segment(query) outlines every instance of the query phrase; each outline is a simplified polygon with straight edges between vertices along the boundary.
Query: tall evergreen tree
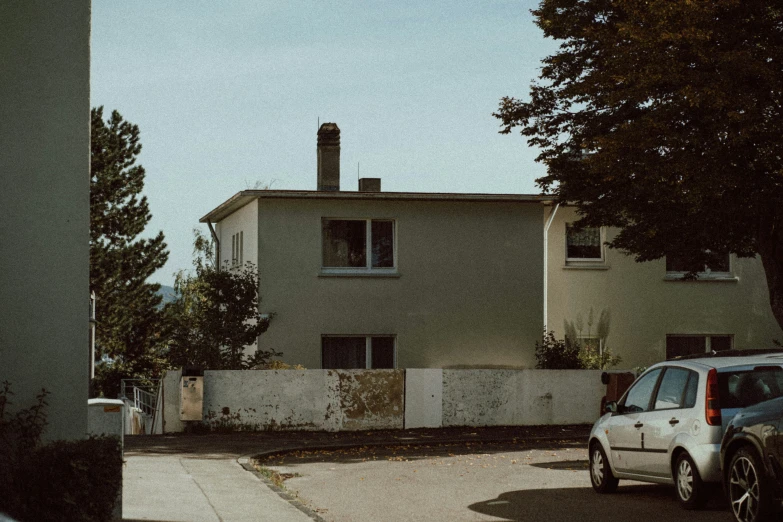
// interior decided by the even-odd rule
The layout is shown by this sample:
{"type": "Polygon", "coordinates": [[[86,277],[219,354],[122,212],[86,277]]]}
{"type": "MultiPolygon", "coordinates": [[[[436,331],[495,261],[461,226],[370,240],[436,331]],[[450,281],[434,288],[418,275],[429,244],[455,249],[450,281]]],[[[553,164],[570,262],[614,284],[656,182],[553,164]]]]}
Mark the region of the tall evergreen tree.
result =
{"type": "Polygon", "coordinates": [[[91,168],[90,287],[96,294],[96,356],[107,356],[114,361],[110,364],[100,363],[96,369],[95,393],[102,392],[107,396],[115,396],[122,377],[151,377],[161,369],[164,360],[158,355],[163,344],[163,315],[160,310],[161,297],[156,294],[161,285],[147,283],[147,279],[167,262],[168,254],[162,231],[152,238],[139,238],[151,218],[147,198],[141,195],[144,185],[145,169],[135,161],[141,150],[138,126],[128,122],[116,111],[104,122],[102,106],[91,111],[91,168]]]}

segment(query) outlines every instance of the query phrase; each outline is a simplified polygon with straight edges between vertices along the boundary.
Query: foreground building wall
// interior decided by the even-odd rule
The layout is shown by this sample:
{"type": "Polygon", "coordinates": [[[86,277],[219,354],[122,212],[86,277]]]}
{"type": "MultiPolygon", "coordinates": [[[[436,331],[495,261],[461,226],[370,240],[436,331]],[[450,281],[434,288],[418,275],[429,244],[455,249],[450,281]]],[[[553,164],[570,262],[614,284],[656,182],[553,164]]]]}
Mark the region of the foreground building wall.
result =
{"type": "Polygon", "coordinates": [[[49,391],[47,439],[83,438],[87,431],[87,411],[89,356],[89,180],[90,158],[90,0],[74,0],[66,2],[21,1],[0,3],[0,151],[0,206],[2,214],[0,241],[0,380],[12,382],[14,407],[30,407],[43,387],[49,391]]]}
{"type": "MultiPolygon", "coordinates": [[[[566,260],[566,224],[578,220],[573,207],[559,207],[548,233],[548,329],[555,331],[558,338],[563,338],[565,321],[576,323],[581,316],[582,336],[595,335],[600,312],[608,310],[610,318],[606,345],[616,354],[622,356],[621,368],[644,366],[666,359],[667,336],[691,337],[695,340],[715,336],[729,339],[733,349],[773,348],[773,339],[783,340],[783,333],[771,313],[765,275],[759,259],[741,259],[731,256],[728,273],[713,278],[703,277],[696,281],[677,280],[677,275],[667,272],[665,260],[640,263],[618,251],[603,248],[603,260],[592,262],[575,262],[566,260]],[[586,325],[592,308],[594,317],[592,328],[586,325]]],[[[603,231],[603,240],[610,240],[615,231],[603,231]]]]}

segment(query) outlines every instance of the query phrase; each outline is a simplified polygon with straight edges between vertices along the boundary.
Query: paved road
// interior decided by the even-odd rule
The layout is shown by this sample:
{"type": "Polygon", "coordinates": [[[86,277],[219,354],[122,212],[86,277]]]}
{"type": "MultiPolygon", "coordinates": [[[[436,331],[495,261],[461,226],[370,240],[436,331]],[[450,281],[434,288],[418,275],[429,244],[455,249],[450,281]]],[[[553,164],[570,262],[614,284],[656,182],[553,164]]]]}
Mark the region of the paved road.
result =
{"type": "Polygon", "coordinates": [[[576,521],[582,522],[639,520],[706,522],[732,521],[727,505],[719,496],[704,511],[684,513],[675,499],[673,488],[622,481],[617,494],[605,497],[595,494],[589,484],[586,449],[579,443],[525,448],[507,444],[460,444],[437,447],[385,450],[369,448],[329,452],[300,452],[266,461],[263,465],[280,473],[300,475],[285,480],[286,488],[327,521],[388,521],[411,520],[445,521],[478,520],[576,521]]]}

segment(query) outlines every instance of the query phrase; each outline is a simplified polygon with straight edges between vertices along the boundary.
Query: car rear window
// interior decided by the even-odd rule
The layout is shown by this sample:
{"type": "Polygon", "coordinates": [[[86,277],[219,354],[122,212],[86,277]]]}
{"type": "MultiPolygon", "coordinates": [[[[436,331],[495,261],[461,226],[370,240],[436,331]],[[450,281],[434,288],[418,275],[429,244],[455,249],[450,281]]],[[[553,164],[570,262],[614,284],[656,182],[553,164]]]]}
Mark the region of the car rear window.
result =
{"type": "Polygon", "coordinates": [[[783,368],[776,366],[761,366],[753,369],[722,372],[718,374],[718,380],[721,408],[744,408],[768,400],[783,396],[783,368]]]}

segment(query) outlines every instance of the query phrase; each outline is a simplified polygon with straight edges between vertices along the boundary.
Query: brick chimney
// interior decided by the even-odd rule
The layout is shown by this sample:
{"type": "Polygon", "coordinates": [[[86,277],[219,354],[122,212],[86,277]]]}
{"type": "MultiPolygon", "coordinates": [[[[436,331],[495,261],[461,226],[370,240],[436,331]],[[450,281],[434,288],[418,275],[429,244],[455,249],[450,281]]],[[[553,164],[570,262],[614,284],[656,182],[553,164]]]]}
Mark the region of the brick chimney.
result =
{"type": "Polygon", "coordinates": [[[340,191],[340,130],[336,123],[323,123],[318,130],[317,147],[317,172],[318,180],[317,191],[340,191]]]}

